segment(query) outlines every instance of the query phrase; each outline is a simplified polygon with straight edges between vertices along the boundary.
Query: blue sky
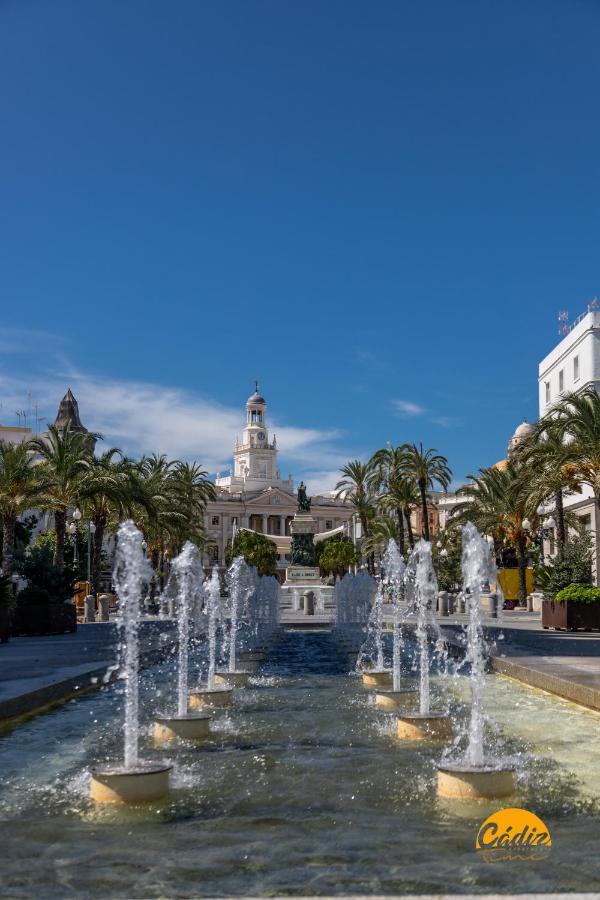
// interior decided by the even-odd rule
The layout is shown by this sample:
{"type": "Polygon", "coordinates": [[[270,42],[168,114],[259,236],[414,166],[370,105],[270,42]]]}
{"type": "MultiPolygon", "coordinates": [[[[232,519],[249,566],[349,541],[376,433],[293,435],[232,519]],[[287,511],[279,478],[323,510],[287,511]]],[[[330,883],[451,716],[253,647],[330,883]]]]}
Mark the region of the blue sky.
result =
{"type": "Polygon", "coordinates": [[[331,486],[340,463],[386,443],[419,440],[447,454],[457,480],[502,456],[511,433],[523,417],[535,418],[537,363],[555,343],[557,312],[567,308],[574,318],[598,292],[600,5],[596,0],[377,0],[294,0],[233,0],[209,3],[198,0],[5,0],[0,5],[0,385],[0,421],[12,425],[30,390],[47,417],[69,383],[80,398],[84,421],[131,452],[158,450],[197,458],[213,469],[226,466],[244,400],[259,377],[282,446],[282,469],[308,477],[311,490],[331,486]]]}

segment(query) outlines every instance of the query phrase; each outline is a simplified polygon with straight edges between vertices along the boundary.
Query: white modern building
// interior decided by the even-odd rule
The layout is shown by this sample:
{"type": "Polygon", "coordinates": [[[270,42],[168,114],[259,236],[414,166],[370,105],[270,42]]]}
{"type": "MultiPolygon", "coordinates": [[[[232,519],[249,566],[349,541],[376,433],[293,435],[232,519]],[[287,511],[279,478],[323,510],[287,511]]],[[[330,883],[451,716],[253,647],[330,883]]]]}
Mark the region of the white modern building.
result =
{"type": "MultiPolygon", "coordinates": [[[[539,411],[540,419],[566,392],[577,392],[591,386],[600,393],[600,314],[595,300],[589,306],[587,311],[581,315],[569,326],[566,322],[566,315],[562,314],[562,330],[564,335],[558,344],[539,364],[539,411]]],[[[579,493],[566,493],[564,497],[564,509],[578,516],[584,526],[595,533],[597,542],[600,531],[600,526],[591,488],[584,485],[579,493]]],[[[554,551],[554,538],[551,529],[544,545],[544,555],[552,555],[554,551]]]]}

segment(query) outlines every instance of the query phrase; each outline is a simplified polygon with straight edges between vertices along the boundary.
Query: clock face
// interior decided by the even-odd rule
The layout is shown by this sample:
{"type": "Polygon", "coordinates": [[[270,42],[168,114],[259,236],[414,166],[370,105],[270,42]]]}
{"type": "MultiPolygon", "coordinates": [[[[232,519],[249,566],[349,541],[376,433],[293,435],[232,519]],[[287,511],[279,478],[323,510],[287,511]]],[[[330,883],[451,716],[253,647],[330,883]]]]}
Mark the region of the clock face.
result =
{"type": "Polygon", "coordinates": [[[258,440],[264,440],[265,437],[265,433],[263,431],[259,431],[257,435],[258,440]]]}

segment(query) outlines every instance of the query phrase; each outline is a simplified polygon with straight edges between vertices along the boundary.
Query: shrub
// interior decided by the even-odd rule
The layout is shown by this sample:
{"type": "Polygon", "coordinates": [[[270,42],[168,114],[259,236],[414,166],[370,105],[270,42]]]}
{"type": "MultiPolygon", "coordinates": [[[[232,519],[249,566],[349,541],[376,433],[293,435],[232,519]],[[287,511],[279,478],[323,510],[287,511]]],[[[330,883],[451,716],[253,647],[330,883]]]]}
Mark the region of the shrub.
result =
{"type": "Polygon", "coordinates": [[[585,584],[575,583],[564,588],[556,594],[556,601],[560,602],[594,603],[600,603],[600,588],[596,587],[592,587],[585,584]]]}
{"type": "Polygon", "coordinates": [[[587,532],[583,532],[576,537],[573,537],[564,548],[562,554],[556,557],[552,564],[544,568],[543,574],[538,570],[536,583],[549,597],[554,597],[563,589],[573,584],[583,584],[592,585],[592,552],[591,535],[587,532]]]}
{"type": "Polygon", "coordinates": [[[18,596],[18,603],[33,603],[64,602],[72,597],[74,579],[72,568],[67,564],[63,570],[53,564],[53,546],[51,541],[47,539],[45,535],[41,535],[34,544],[27,548],[22,565],[22,574],[29,584],[18,596]]]}
{"type": "Polygon", "coordinates": [[[231,564],[236,556],[242,555],[248,565],[255,567],[261,576],[274,575],[277,569],[278,555],[275,543],[262,534],[241,528],[237,533],[232,545],[229,541],[225,553],[225,560],[227,565],[231,564]]]}

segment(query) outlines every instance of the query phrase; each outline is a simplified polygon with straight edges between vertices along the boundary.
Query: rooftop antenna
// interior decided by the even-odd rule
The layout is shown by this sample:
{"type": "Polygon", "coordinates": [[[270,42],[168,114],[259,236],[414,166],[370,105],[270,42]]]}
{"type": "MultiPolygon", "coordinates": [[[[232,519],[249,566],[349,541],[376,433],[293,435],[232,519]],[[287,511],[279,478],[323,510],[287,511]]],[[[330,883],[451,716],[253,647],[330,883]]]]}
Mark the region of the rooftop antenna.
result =
{"type": "Polygon", "coordinates": [[[566,335],[569,331],[569,312],[565,310],[559,312],[558,317],[558,333],[562,336],[566,335]]]}

